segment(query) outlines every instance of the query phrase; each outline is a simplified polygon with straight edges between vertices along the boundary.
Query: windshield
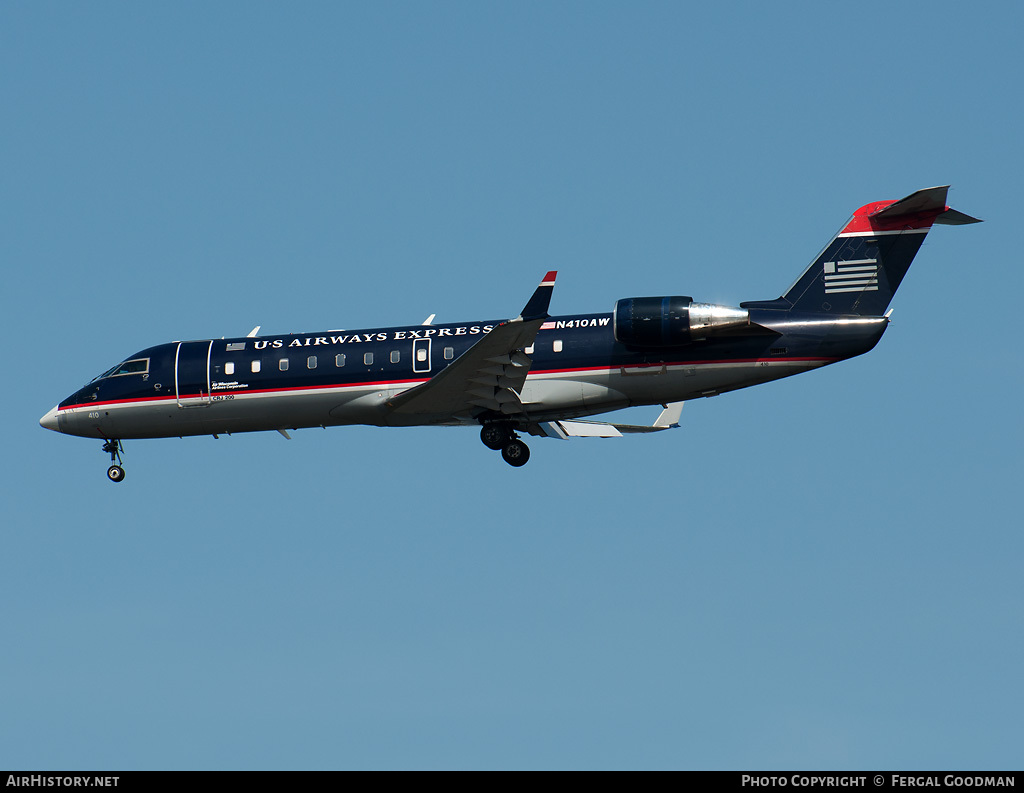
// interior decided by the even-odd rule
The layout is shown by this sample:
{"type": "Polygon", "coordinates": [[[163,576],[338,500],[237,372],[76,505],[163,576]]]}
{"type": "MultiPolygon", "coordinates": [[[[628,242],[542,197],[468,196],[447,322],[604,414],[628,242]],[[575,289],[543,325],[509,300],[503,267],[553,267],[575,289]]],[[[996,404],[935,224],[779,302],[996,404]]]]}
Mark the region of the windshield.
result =
{"type": "Polygon", "coordinates": [[[95,377],[91,382],[110,377],[133,374],[144,374],[148,372],[149,366],[149,358],[142,358],[125,361],[116,365],[110,369],[95,377]]]}

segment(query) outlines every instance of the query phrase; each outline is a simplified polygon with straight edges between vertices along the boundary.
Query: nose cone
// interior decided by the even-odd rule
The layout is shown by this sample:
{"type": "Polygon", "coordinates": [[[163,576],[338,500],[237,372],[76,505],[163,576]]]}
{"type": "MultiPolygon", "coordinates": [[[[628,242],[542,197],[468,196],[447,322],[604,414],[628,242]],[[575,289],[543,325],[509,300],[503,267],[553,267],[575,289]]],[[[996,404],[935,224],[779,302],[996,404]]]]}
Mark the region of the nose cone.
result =
{"type": "Polygon", "coordinates": [[[59,432],[60,430],[58,424],[58,413],[57,415],[58,406],[56,406],[49,410],[39,421],[41,426],[47,429],[59,432]]]}

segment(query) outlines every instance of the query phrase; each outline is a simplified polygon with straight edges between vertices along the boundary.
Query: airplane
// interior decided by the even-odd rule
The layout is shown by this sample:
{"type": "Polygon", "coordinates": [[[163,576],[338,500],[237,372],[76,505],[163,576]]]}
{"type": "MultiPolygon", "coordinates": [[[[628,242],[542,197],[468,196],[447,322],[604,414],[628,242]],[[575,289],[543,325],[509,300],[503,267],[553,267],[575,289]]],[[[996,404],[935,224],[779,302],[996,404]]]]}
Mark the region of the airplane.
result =
{"type": "Polygon", "coordinates": [[[104,440],[103,451],[110,454],[109,481],[123,482],[122,440],[275,431],[290,439],[289,430],[356,424],[383,426],[479,426],[482,443],[516,468],[525,464],[531,454],[519,433],[543,437],[612,437],[678,428],[683,403],[791,376],[866,353],[876,345],[889,324],[888,305],[933,224],[960,225],[981,222],[946,205],[948,185],[919,190],[900,200],[876,201],[860,207],[786,292],[777,299],[741,302],[738,307],[696,302],[689,296],[634,297],[617,300],[612,311],[551,317],[548,311],[557,272],[548,272],[521,312],[513,319],[434,324],[434,314],[420,325],[259,336],[259,325],[244,337],[168,342],[139,351],[105,371],[48,411],[40,420],[42,427],[65,434],[104,440]],[[592,421],[587,417],[636,405],[664,408],[651,426],[592,421]]]}

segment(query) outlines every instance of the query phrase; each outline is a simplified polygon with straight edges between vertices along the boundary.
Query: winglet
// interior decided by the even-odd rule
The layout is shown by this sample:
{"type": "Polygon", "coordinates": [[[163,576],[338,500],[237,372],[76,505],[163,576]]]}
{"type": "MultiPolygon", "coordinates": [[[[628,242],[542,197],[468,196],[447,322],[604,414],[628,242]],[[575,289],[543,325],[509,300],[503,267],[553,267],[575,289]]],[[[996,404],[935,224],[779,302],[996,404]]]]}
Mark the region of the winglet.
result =
{"type": "Polygon", "coordinates": [[[653,426],[659,428],[678,428],[682,409],[685,402],[680,401],[663,405],[664,409],[655,421],[653,426]]]}
{"type": "Polygon", "coordinates": [[[543,319],[549,316],[548,309],[558,271],[550,271],[545,275],[540,284],[522,311],[519,320],[524,321],[543,319]]]}

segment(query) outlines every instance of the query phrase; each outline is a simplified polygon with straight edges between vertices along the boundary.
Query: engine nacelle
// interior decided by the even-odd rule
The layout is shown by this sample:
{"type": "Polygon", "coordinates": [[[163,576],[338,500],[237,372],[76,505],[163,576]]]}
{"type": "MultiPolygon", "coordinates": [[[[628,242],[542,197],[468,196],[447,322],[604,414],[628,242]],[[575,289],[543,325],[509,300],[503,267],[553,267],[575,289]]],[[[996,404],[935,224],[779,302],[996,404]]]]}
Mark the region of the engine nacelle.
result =
{"type": "Polygon", "coordinates": [[[694,341],[729,332],[734,332],[750,325],[748,310],[707,303],[695,303],[689,296],[666,296],[622,299],[616,302],[614,312],[614,336],[617,341],[631,347],[655,348],[684,346],[694,341]]]}

